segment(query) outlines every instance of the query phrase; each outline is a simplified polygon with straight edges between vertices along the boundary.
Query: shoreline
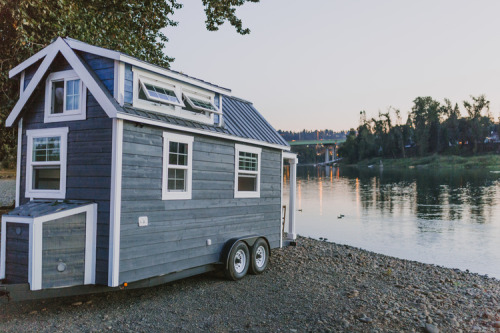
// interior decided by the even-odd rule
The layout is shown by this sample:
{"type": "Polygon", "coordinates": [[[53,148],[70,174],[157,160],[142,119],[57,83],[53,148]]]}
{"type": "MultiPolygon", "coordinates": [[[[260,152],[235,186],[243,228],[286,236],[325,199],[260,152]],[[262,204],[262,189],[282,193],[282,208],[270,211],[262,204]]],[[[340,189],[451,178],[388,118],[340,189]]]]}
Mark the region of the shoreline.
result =
{"type": "Polygon", "coordinates": [[[436,154],[423,157],[413,157],[389,159],[385,158],[373,158],[361,161],[355,164],[351,164],[350,166],[363,167],[373,166],[374,167],[379,167],[381,160],[384,168],[435,168],[460,169],[487,169],[492,171],[496,171],[500,170],[500,154],[490,153],[489,154],[485,154],[473,156],[441,155],[436,154]]]}
{"type": "Polygon", "coordinates": [[[225,281],[220,274],[207,274],[152,288],[48,300],[4,304],[0,305],[0,317],[4,331],[98,331],[102,330],[123,331],[252,331],[257,332],[280,331],[288,332],[323,331],[383,332],[388,331],[423,332],[451,331],[456,332],[495,332],[500,326],[500,281],[482,275],[391,257],[352,247],[298,236],[298,246],[272,250],[269,269],[259,276],[248,275],[238,282],[225,281]]]}

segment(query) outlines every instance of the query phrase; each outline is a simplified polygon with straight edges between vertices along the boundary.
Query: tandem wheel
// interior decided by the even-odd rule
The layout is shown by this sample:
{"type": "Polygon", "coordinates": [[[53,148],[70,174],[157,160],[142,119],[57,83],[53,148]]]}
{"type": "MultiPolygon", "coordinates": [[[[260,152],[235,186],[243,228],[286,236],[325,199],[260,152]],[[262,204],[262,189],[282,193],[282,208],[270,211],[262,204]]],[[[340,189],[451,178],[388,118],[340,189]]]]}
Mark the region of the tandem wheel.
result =
{"type": "Polygon", "coordinates": [[[252,274],[260,274],[265,271],[267,267],[269,259],[269,248],[267,242],[263,238],[259,238],[253,245],[251,251],[251,261],[249,271],[252,274]]]}
{"type": "Polygon", "coordinates": [[[248,247],[244,241],[238,241],[233,247],[229,255],[228,265],[225,269],[225,274],[228,279],[233,280],[238,280],[244,277],[249,269],[250,259],[250,255],[248,247]]]}

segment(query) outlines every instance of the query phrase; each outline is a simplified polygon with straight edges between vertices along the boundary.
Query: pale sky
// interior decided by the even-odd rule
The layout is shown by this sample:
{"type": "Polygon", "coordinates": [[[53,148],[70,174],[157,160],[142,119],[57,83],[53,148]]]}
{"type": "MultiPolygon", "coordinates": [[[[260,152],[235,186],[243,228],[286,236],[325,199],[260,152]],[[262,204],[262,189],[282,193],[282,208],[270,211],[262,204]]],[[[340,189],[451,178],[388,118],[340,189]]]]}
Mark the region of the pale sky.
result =
{"type": "Polygon", "coordinates": [[[170,40],[165,50],[168,55],[176,58],[171,68],[231,89],[234,96],[252,101],[254,105],[275,128],[284,130],[321,129],[346,130],[359,124],[359,110],[366,110],[368,117],[375,117],[390,106],[400,109],[405,120],[415,98],[419,96],[430,96],[440,101],[447,97],[460,104],[471,95],[485,94],[491,102],[491,110],[496,121],[500,114],[500,1],[496,0],[391,0],[327,0],[307,1],[285,0],[263,0],[259,3],[247,3],[236,11],[238,15],[251,30],[251,35],[241,36],[227,23],[216,32],[206,32],[202,0],[184,0],[184,7],[176,12],[173,18],[179,22],[179,26],[168,28],[166,33],[170,40]]]}

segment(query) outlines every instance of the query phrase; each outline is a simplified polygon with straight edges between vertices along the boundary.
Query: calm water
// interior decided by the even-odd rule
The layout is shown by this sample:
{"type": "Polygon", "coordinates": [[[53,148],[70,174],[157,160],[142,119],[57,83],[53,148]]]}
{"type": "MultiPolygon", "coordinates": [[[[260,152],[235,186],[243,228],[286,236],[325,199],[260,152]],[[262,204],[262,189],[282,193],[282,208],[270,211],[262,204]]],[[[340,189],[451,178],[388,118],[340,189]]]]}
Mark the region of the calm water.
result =
{"type": "Polygon", "coordinates": [[[333,242],[350,245],[387,255],[471,271],[500,278],[500,174],[481,170],[467,171],[439,170],[390,170],[349,168],[299,167],[297,183],[297,208],[303,211],[297,213],[297,233],[315,238],[324,237],[333,242]]]}

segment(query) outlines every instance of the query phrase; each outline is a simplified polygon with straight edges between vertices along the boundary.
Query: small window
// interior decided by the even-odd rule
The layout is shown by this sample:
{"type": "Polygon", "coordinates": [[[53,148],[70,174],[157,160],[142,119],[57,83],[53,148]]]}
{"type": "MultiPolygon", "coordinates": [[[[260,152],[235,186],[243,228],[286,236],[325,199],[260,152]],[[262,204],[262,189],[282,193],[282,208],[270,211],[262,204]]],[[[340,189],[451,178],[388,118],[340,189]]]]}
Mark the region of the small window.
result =
{"type": "Polygon", "coordinates": [[[217,108],[212,102],[209,98],[204,98],[200,96],[195,96],[188,94],[184,93],[183,95],[184,99],[191,108],[198,111],[204,111],[208,112],[217,113],[219,112],[217,108]]]}
{"type": "Polygon", "coordinates": [[[26,131],[27,135],[28,150],[26,172],[26,197],[31,198],[40,198],[61,199],[65,199],[66,183],[66,164],[67,138],[68,128],[56,128],[54,129],[30,130],[26,131]]]}
{"type": "Polygon", "coordinates": [[[184,106],[176,94],[176,89],[174,85],[170,87],[166,84],[161,86],[156,84],[150,83],[141,78],[140,83],[140,88],[139,97],[140,99],[152,101],[166,104],[170,104],[175,105],[184,106]]]}
{"type": "Polygon", "coordinates": [[[176,199],[191,199],[191,195],[192,163],[192,151],[193,137],[164,132],[163,170],[162,195],[163,200],[176,199]]]}
{"type": "Polygon", "coordinates": [[[260,197],[260,161],[261,149],[237,144],[235,147],[235,198],[249,198],[260,197]]]}
{"type": "Polygon", "coordinates": [[[51,122],[77,120],[84,120],[86,117],[86,90],[82,82],[73,70],[67,70],[69,71],[56,72],[49,75],[46,82],[45,110],[45,114],[44,118],[45,122],[51,122]]]}

